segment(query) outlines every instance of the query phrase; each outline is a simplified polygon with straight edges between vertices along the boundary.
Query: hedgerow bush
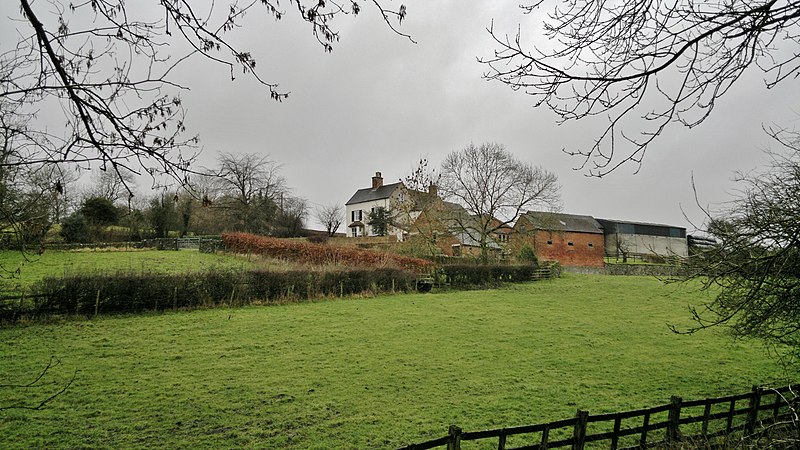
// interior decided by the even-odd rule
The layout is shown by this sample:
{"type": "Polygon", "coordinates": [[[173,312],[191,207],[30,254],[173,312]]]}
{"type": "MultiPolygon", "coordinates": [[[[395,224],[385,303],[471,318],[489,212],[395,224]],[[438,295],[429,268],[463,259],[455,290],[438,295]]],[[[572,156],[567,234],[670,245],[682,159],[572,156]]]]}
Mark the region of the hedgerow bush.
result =
{"type": "Polygon", "coordinates": [[[320,244],[261,236],[244,233],[224,233],[222,237],[226,250],[237,253],[257,254],[273,258],[288,260],[316,265],[341,265],[355,267],[393,267],[418,273],[424,272],[431,268],[434,263],[423,259],[408,257],[385,252],[380,252],[354,248],[320,244]]]}
{"type": "Polygon", "coordinates": [[[440,273],[444,276],[446,281],[452,287],[460,288],[469,287],[481,287],[497,285],[504,282],[519,282],[530,281],[533,277],[536,268],[531,265],[484,265],[462,264],[441,265],[440,273]]]}
{"type": "Polygon", "coordinates": [[[283,303],[315,298],[411,291],[415,288],[416,275],[404,270],[393,268],[375,268],[332,271],[305,271],[299,270],[284,272],[252,271],[214,271],[197,274],[128,273],[75,275],[62,278],[46,278],[32,285],[29,301],[3,305],[0,309],[0,321],[14,321],[21,317],[36,318],[59,315],[93,315],[97,313],[129,313],[222,305],[240,305],[256,303],[283,303]]]}

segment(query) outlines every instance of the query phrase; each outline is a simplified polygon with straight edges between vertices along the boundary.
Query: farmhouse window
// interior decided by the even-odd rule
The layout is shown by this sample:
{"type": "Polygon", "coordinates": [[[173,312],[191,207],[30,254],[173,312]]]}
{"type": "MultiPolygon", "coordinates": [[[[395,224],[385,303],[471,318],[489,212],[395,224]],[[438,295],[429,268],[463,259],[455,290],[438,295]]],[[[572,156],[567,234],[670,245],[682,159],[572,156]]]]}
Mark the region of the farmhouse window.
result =
{"type": "Polygon", "coordinates": [[[552,245],[553,241],[552,243],[552,240],[548,240],[547,243],[548,245],[552,245]]]}
{"type": "Polygon", "coordinates": [[[593,243],[588,243],[588,247],[591,248],[593,248],[593,243]]]}
{"type": "Polygon", "coordinates": [[[568,246],[572,246],[575,244],[572,242],[568,242],[568,246]]]}

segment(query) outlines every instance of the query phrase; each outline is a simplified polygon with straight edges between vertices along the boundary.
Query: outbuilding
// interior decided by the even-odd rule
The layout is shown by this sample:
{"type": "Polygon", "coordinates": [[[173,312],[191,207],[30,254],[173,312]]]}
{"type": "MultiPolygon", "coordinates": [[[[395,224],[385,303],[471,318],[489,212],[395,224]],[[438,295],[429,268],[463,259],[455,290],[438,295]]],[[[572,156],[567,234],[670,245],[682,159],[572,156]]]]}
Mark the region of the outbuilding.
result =
{"type": "Polygon", "coordinates": [[[514,229],[510,242],[516,251],[521,251],[524,246],[532,248],[540,261],[556,261],[566,267],[604,267],[604,237],[601,225],[591,216],[535,211],[529,211],[522,215],[515,224],[514,229]]]}

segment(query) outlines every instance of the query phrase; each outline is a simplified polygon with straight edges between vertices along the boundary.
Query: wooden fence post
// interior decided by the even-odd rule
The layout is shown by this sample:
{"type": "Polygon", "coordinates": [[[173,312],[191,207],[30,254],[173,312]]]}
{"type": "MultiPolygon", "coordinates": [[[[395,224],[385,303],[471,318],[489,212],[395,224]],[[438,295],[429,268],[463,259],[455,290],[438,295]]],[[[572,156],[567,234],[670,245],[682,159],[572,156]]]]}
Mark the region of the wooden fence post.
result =
{"type": "Polygon", "coordinates": [[[640,444],[639,444],[641,448],[646,448],[647,442],[647,438],[649,429],[650,413],[646,412],[644,415],[643,419],[642,432],[640,436],[640,444]]]}
{"type": "Polygon", "coordinates": [[[745,434],[750,435],[754,433],[758,419],[758,413],[762,392],[761,388],[757,386],[753,386],[749,402],[747,421],[745,427],[745,434]]]}
{"type": "Polygon", "coordinates": [[[460,446],[461,439],[462,429],[455,425],[450,425],[448,432],[450,439],[447,445],[447,450],[461,450],[461,444],[460,446]]]}
{"type": "Polygon", "coordinates": [[[101,290],[99,288],[96,295],[95,309],[94,313],[94,317],[96,317],[98,315],[99,309],[99,303],[101,290]]]}
{"type": "Polygon", "coordinates": [[[620,429],[621,429],[621,420],[622,422],[621,415],[617,414],[614,421],[614,425],[613,432],[611,440],[611,450],[617,450],[618,446],[620,429]]]}
{"type": "Polygon", "coordinates": [[[506,434],[500,434],[498,441],[498,450],[505,450],[506,448],[507,437],[506,434]]]}
{"type": "Polygon", "coordinates": [[[586,432],[588,420],[589,412],[587,411],[577,410],[576,421],[573,432],[573,437],[572,450],[583,450],[585,443],[586,432]]]}
{"type": "Polygon", "coordinates": [[[672,396],[670,401],[671,405],[669,410],[667,432],[666,437],[666,441],[669,442],[679,441],[681,439],[679,427],[679,423],[681,410],[682,398],[677,396],[672,396]]]}

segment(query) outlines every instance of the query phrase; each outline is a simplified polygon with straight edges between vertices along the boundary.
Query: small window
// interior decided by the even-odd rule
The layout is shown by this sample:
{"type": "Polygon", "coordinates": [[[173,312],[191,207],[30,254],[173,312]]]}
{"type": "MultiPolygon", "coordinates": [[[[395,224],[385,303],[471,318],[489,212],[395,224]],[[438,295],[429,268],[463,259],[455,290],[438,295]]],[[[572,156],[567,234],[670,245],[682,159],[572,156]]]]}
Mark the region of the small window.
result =
{"type": "Polygon", "coordinates": [[[593,248],[593,243],[588,243],[588,247],[591,248],[593,248]]]}
{"type": "Polygon", "coordinates": [[[547,243],[548,245],[552,245],[553,241],[552,243],[552,240],[548,240],[547,243]]]}
{"type": "Polygon", "coordinates": [[[572,246],[575,244],[572,242],[568,242],[567,246],[568,244],[568,246],[572,246]]]}

